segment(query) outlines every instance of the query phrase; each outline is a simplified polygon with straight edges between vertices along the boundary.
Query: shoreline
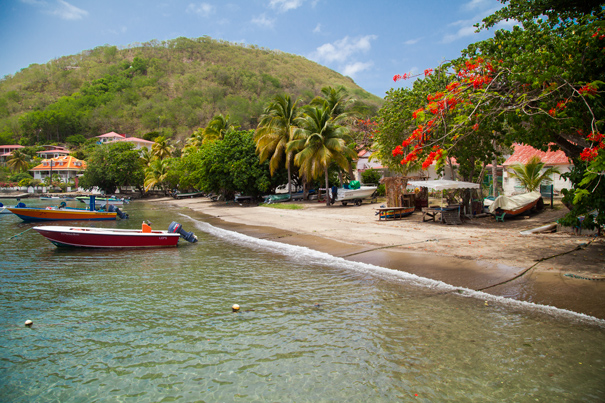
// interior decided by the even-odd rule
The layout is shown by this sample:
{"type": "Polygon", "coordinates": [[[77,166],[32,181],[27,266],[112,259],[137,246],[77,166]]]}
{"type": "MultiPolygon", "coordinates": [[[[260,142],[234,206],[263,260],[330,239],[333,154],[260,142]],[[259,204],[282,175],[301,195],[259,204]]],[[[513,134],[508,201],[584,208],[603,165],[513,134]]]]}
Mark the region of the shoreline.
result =
{"type": "Polygon", "coordinates": [[[498,223],[491,217],[477,218],[460,225],[452,226],[434,222],[422,222],[422,213],[418,212],[401,220],[379,221],[374,211],[381,203],[352,206],[334,205],[328,208],[324,203],[310,202],[292,202],[303,206],[298,210],[277,209],[269,207],[241,205],[237,203],[211,202],[205,198],[180,199],[161,198],[149,200],[184,207],[205,215],[212,225],[258,238],[306,247],[349,260],[406,272],[449,284],[495,295],[564,309],[605,320],[605,239],[578,235],[568,232],[544,233],[521,235],[520,232],[554,222],[566,212],[561,209],[547,209],[528,218],[517,218],[498,223]]]}

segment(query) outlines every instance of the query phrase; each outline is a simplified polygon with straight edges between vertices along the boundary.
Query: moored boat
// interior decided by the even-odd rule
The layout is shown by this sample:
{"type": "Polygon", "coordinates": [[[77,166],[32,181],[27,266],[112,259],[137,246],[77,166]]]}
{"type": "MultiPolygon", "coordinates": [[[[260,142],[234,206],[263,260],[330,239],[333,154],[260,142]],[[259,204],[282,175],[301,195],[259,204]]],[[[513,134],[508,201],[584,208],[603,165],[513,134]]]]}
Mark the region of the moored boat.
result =
{"type": "Polygon", "coordinates": [[[14,207],[9,207],[8,210],[16,215],[24,221],[28,222],[43,221],[71,221],[78,220],[95,221],[116,220],[116,216],[124,219],[128,218],[128,215],[115,206],[111,205],[104,211],[99,211],[94,209],[94,204],[88,209],[68,207],[64,201],[58,207],[50,206],[41,208],[39,207],[27,207],[24,203],[20,202],[14,207]]]}
{"type": "MultiPolygon", "coordinates": [[[[108,197],[110,198],[102,197],[98,197],[94,196],[94,201],[96,206],[114,205],[117,206],[128,204],[129,200],[124,198],[108,197]]],[[[80,196],[75,199],[87,205],[90,205],[91,196],[80,196]]]]}
{"type": "Polygon", "coordinates": [[[37,221],[56,221],[79,220],[99,221],[108,220],[116,220],[117,215],[116,211],[111,212],[107,211],[92,211],[84,209],[79,209],[63,207],[48,207],[44,208],[28,207],[9,207],[8,210],[16,215],[24,221],[28,222],[37,221]]]}
{"type": "Polygon", "coordinates": [[[180,237],[192,243],[197,242],[197,237],[191,232],[187,232],[183,230],[181,224],[172,221],[168,230],[153,230],[148,225],[144,223],[141,229],[121,229],[86,227],[56,226],[39,226],[32,228],[35,230],[55,245],[60,247],[107,248],[116,249],[173,247],[177,246],[180,237]]]}

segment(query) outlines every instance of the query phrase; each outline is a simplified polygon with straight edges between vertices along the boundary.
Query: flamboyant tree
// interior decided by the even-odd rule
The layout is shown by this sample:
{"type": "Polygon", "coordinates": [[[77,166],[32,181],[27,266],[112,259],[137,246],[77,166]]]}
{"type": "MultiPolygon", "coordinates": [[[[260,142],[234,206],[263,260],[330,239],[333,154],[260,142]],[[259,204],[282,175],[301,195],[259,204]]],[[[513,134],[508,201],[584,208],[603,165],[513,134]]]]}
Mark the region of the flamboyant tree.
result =
{"type": "MultiPolygon", "coordinates": [[[[594,179],[577,181],[576,203],[584,197],[594,197],[594,192],[587,187],[599,177],[602,155],[605,151],[603,129],[605,112],[601,95],[605,79],[605,30],[603,5],[592,2],[565,2],[541,0],[500,0],[507,6],[483,20],[478,29],[489,29],[502,20],[513,19],[519,23],[510,30],[497,30],[492,38],[471,45],[462,52],[462,57],[441,67],[449,72],[449,81],[444,89],[430,92],[423,104],[411,113],[415,121],[414,129],[407,131],[405,139],[392,152],[405,164],[419,160],[425,167],[434,161],[441,161],[465,143],[477,144],[522,142],[543,150],[549,147],[562,149],[570,159],[587,161],[585,174],[594,179]]],[[[605,211],[601,210],[595,222],[605,222],[605,211]]],[[[395,81],[410,78],[410,73],[393,77],[395,81]]],[[[584,209],[576,211],[574,215],[587,213],[584,209]]],[[[433,74],[429,68],[424,75],[433,74]]]]}

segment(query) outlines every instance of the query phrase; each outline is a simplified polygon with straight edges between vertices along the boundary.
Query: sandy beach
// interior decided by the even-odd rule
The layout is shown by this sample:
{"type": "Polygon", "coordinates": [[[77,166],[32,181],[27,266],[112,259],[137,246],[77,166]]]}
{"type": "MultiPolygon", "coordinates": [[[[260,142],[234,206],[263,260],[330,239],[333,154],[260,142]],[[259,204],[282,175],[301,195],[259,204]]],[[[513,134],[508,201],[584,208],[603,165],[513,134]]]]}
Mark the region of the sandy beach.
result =
{"type": "Polygon", "coordinates": [[[375,213],[381,203],[368,203],[358,206],[336,204],[330,207],[316,201],[296,202],[304,208],[292,210],[234,203],[212,202],[205,198],[181,199],[161,198],[156,201],[189,208],[206,215],[211,224],[255,237],[307,247],[347,259],[404,271],[457,286],[486,292],[492,294],[561,308],[605,319],[605,242],[604,238],[564,231],[523,235],[522,231],[553,223],[566,212],[564,207],[555,205],[554,209],[547,208],[539,213],[500,222],[491,217],[477,218],[465,221],[462,225],[446,225],[439,222],[423,222],[421,211],[400,220],[379,221],[375,213]]]}

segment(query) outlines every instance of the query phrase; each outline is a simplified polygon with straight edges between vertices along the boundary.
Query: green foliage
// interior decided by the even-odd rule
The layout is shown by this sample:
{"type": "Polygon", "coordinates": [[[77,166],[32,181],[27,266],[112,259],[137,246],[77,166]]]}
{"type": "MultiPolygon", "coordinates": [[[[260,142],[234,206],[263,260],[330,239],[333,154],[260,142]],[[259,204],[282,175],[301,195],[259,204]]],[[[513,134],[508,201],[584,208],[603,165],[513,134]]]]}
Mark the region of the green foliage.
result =
{"type": "Polygon", "coordinates": [[[542,183],[550,183],[553,176],[560,173],[558,169],[554,167],[550,167],[542,171],[545,165],[538,156],[534,156],[525,164],[519,164],[512,166],[513,172],[509,173],[512,178],[517,178],[528,192],[539,190],[542,183]]]}
{"type": "Polygon", "coordinates": [[[65,141],[69,145],[78,147],[85,143],[87,139],[82,135],[81,134],[77,134],[77,135],[68,136],[65,141]]]}
{"type": "Polygon", "coordinates": [[[372,168],[364,171],[361,174],[362,183],[367,184],[379,184],[380,180],[382,177],[382,173],[372,168]]]}
{"type": "Polygon", "coordinates": [[[14,174],[9,177],[9,181],[12,182],[19,182],[25,179],[27,179],[32,180],[33,178],[29,173],[25,172],[20,172],[14,174]]]}
{"type": "Polygon", "coordinates": [[[44,142],[64,142],[68,136],[81,135],[88,137],[112,131],[141,137],[150,132],[157,132],[150,139],[159,135],[184,139],[219,113],[231,116],[235,123],[246,129],[255,128],[264,104],[285,88],[296,97],[304,94],[307,101],[319,94],[322,87],[328,85],[343,85],[354,92],[370,110],[377,108],[381,100],[358,87],[346,77],[302,57],[248,45],[235,44],[205,37],[191,39],[182,38],[166,41],[152,41],[119,49],[114,46],[103,46],[74,55],[59,58],[42,65],[32,65],[16,74],[0,80],[0,143],[29,145],[44,142]]]}
{"type": "Polygon", "coordinates": [[[304,206],[297,204],[276,203],[273,203],[269,204],[263,204],[260,206],[265,207],[277,209],[292,210],[299,210],[304,209],[304,206]]]}
{"type": "Polygon", "coordinates": [[[260,163],[255,151],[256,146],[253,137],[253,131],[228,131],[223,138],[202,145],[198,150],[183,157],[177,169],[186,174],[182,176],[179,185],[181,189],[195,188],[208,192],[220,193],[230,199],[238,192],[247,195],[257,197],[263,194],[272,193],[276,187],[286,182],[284,170],[278,171],[271,176],[268,162],[260,163]]]}
{"type": "Polygon", "coordinates": [[[140,189],[143,185],[144,179],[143,169],[139,161],[139,152],[134,149],[134,145],[130,143],[119,142],[114,144],[104,145],[97,146],[91,154],[87,163],[87,168],[80,180],[79,185],[84,188],[90,188],[97,186],[107,194],[111,194],[115,193],[116,189],[121,186],[134,186],[140,189]]]}

